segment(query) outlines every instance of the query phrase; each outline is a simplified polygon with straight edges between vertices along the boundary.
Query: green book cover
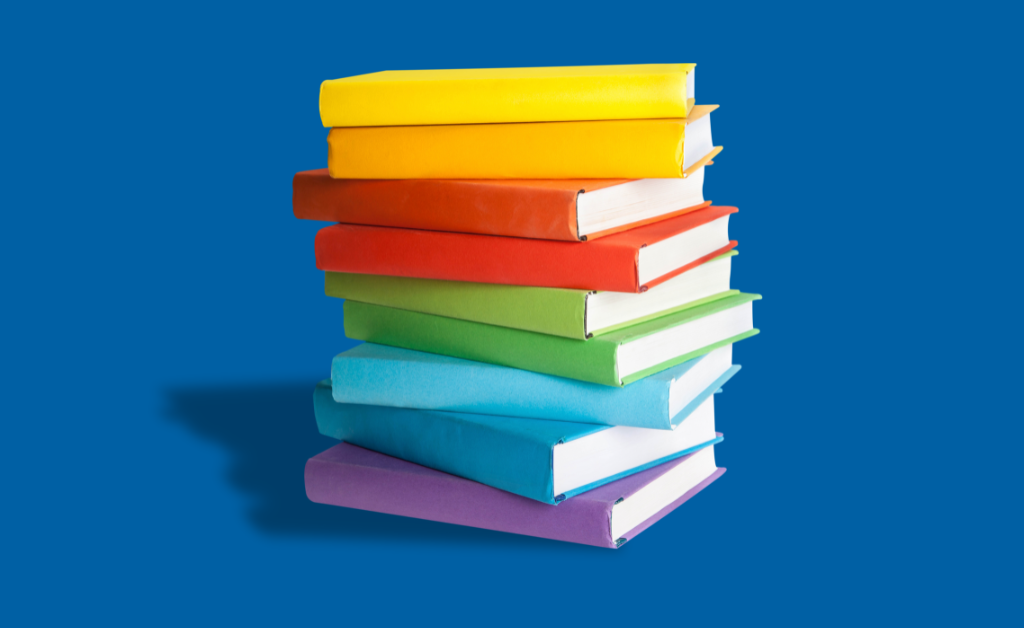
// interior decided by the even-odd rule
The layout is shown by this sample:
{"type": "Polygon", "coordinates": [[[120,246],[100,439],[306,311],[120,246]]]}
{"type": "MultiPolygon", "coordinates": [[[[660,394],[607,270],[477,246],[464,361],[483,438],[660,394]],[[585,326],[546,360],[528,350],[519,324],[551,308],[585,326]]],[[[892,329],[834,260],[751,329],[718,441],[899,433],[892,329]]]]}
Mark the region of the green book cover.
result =
{"type": "Polygon", "coordinates": [[[583,339],[586,291],[580,290],[519,286],[348,273],[326,272],[325,293],[330,296],[406,310],[572,338],[583,339]]]}
{"type": "MultiPolygon", "coordinates": [[[[530,287],[350,273],[325,272],[325,293],[329,296],[378,305],[575,339],[583,339],[586,335],[585,314],[589,291],[538,287],[530,287]]],[[[736,295],[739,291],[728,291],[595,332],[600,335],[730,295],[736,295]]],[[[711,261],[736,255],[735,249],[711,261]]]]}
{"type": "Polygon", "coordinates": [[[760,295],[741,293],[680,311],[587,340],[573,339],[348,300],[344,307],[345,333],[349,338],[495,364],[611,386],[622,386],[759,332],[755,329],[677,357],[621,379],[617,371],[617,351],[619,346],[660,331],[729,309],[760,298],[760,295]]]}

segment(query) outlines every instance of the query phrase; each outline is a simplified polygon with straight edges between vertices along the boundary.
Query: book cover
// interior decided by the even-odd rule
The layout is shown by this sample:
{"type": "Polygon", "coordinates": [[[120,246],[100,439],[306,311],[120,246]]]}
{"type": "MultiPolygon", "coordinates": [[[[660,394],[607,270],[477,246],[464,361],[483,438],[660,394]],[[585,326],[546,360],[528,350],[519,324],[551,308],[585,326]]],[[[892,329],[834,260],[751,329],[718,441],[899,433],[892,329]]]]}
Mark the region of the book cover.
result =
{"type": "Polygon", "coordinates": [[[584,235],[579,234],[577,204],[579,196],[633,181],[629,179],[564,179],[504,180],[402,179],[390,180],[334,179],[324,169],[296,173],[293,180],[293,212],[297,218],[354,224],[567,241],[589,240],[686,213],[710,205],[710,201],[687,207],[678,207],[652,218],[633,221],[618,227],[584,235]]]}
{"type": "Polygon", "coordinates": [[[369,343],[364,343],[336,356],[332,363],[331,376],[333,400],[343,403],[386,406],[520,417],[614,426],[618,425],[670,431],[742,368],[733,364],[721,372],[701,373],[705,381],[699,394],[678,408],[671,407],[670,393],[674,383],[693,371],[705,356],[698,357],[620,388],[547,375],[480,362],[369,343]]]}
{"type": "MultiPolygon", "coordinates": [[[[325,292],[328,296],[425,313],[583,340],[588,337],[587,327],[588,303],[595,291],[523,286],[335,272],[327,271],[325,275],[325,292]]],[[[648,320],[732,294],[738,294],[738,290],[729,290],[660,310],[653,314],[641,316],[629,322],[590,333],[596,335],[648,320]]],[[[631,298],[649,299],[656,298],[655,291],[688,277],[689,270],[641,295],[627,295],[631,298]]],[[[734,256],[738,252],[734,249],[706,263],[734,256]]],[[[690,271],[697,271],[702,265],[690,271]]]]}
{"type": "Polygon", "coordinates": [[[715,106],[695,106],[687,118],[524,123],[510,124],[466,124],[418,126],[333,127],[328,136],[328,169],[331,177],[342,179],[477,179],[684,178],[709,162],[721,151],[721,147],[697,148],[701,143],[686,145],[687,126],[700,122],[715,106]]]}
{"type": "Polygon", "coordinates": [[[557,493],[553,461],[555,447],[606,430],[622,428],[537,419],[339,403],[333,400],[330,380],[323,380],[317,386],[313,397],[317,425],[321,434],[381,453],[452,474],[548,504],[554,504],[612,481],[719,442],[719,437],[575,488],[557,493]]]}
{"type": "Polygon", "coordinates": [[[639,65],[388,71],[324,81],[321,86],[319,102],[321,119],[325,127],[425,125],[686,117],[694,97],[694,64],[645,64],[639,65]]]}
{"type": "Polygon", "coordinates": [[[620,346],[652,334],[730,309],[758,299],[760,295],[740,293],[629,327],[584,341],[368,304],[349,300],[344,303],[345,336],[353,339],[483,362],[599,384],[620,387],[758,333],[757,329],[709,344],[628,376],[620,377],[617,366],[617,353],[620,346]]]}
{"type": "Polygon", "coordinates": [[[679,216],[626,231],[590,242],[569,242],[343,224],[326,227],[317,232],[315,244],[317,268],[324,271],[423,278],[482,283],[639,293],[736,247],[735,241],[651,280],[640,282],[640,250],[739,211],[734,207],[711,206],[679,216]]]}
{"type": "Polygon", "coordinates": [[[319,503],[583,544],[614,549],[621,546],[663,518],[719,478],[726,470],[721,467],[679,498],[618,538],[611,537],[612,510],[616,503],[626,500],[689,458],[684,456],[607,484],[553,506],[346,443],[341,443],[310,459],[305,466],[305,485],[308,499],[319,503]]]}

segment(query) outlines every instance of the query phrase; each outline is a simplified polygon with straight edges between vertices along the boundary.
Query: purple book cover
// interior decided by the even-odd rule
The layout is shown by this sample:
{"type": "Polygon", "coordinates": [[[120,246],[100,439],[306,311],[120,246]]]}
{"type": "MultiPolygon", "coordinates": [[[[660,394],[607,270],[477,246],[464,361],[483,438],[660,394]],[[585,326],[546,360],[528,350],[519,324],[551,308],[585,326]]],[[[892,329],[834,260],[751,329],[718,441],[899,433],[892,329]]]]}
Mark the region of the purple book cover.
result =
{"type": "Polygon", "coordinates": [[[610,526],[612,507],[620,499],[625,499],[690,457],[684,456],[607,484],[569,499],[558,505],[550,505],[349,444],[341,443],[308,460],[305,469],[306,495],[314,502],[603,547],[616,548],[655,523],[721,476],[726,469],[719,468],[695,487],[620,538],[612,539],[610,526]]]}

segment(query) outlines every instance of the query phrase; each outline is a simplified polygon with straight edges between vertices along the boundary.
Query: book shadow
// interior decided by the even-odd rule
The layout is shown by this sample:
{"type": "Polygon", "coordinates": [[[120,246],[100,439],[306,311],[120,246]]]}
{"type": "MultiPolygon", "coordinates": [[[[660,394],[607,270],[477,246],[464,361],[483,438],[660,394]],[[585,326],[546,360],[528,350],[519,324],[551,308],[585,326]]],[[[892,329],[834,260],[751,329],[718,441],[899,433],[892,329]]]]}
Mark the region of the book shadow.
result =
{"type": "Polygon", "coordinates": [[[265,534],[349,539],[407,541],[519,547],[537,546],[549,551],[556,546],[566,550],[571,546],[582,551],[598,549],[535,538],[314,503],[306,498],[303,473],[306,460],[339,442],[319,434],[314,420],[312,399],[315,382],[265,385],[173,388],[164,391],[168,418],[201,437],[224,446],[232,457],[225,481],[252,501],[247,516],[253,527],[265,534]]]}

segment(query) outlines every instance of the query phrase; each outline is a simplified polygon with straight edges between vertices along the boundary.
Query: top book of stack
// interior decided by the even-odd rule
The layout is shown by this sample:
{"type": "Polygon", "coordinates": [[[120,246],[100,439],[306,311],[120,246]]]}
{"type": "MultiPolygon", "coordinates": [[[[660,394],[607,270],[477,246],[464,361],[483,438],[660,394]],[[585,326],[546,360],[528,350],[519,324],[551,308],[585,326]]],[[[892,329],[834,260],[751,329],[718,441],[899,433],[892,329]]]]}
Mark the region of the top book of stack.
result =
{"type": "Polygon", "coordinates": [[[688,178],[710,162],[721,149],[712,144],[710,114],[718,105],[693,105],[693,64],[385,72],[323,82],[319,105],[323,123],[331,128],[328,138],[328,175],[334,179],[354,180],[471,179],[625,179],[688,178]]]}
{"type": "Polygon", "coordinates": [[[694,104],[694,82],[695,64],[646,64],[640,65],[439,70],[389,71],[324,81],[321,86],[319,104],[324,127],[356,127],[578,121],[672,118],[686,118],[694,104]]]}

